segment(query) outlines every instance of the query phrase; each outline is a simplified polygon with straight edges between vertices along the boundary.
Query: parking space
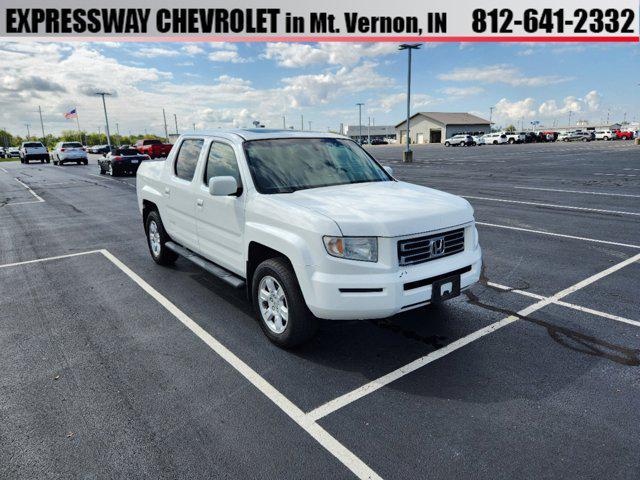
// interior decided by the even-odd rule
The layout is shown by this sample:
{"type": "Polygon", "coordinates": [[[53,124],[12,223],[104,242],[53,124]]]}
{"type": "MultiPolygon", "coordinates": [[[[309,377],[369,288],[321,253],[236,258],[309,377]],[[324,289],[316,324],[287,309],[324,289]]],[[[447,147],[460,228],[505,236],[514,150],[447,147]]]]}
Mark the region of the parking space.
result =
{"type": "Polygon", "coordinates": [[[371,147],[369,151],[384,164],[393,166],[395,177],[466,196],[475,209],[484,257],[483,281],[453,301],[377,321],[323,322],[318,336],[295,352],[277,349],[263,337],[244,295],[180,259],[173,268],[160,268],[149,259],[135,196],[135,178],[100,176],[93,157],[88,166],[5,163],[0,174],[1,199],[10,198],[0,209],[0,287],[0,340],[6,372],[0,391],[6,427],[0,435],[1,477],[32,478],[45,467],[56,476],[247,477],[387,478],[462,477],[487,478],[540,477],[629,478],[639,470],[640,424],[640,305],[636,293],[640,287],[640,177],[595,175],[599,173],[632,175],[640,163],[640,148],[623,141],[582,144],[509,145],[461,148],[416,145],[413,165],[400,162],[402,146],[371,147]],[[85,252],[91,253],[32,263],[19,262],[85,252]],[[12,202],[37,200],[42,202],[10,207],[12,202]]]}

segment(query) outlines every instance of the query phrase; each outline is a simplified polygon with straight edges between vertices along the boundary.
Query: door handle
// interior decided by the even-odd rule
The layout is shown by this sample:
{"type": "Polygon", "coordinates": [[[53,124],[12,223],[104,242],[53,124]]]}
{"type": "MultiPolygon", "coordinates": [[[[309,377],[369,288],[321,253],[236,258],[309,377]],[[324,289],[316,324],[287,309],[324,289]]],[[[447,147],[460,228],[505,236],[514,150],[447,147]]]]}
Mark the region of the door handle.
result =
{"type": "Polygon", "coordinates": [[[202,207],[204,202],[203,199],[197,199],[197,202],[196,203],[198,207],[202,207]]]}
{"type": "Polygon", "coordinates": [[[170,195],[170,188],[166,187],[165,186],[164,192],[166,195],[170,195]]]}

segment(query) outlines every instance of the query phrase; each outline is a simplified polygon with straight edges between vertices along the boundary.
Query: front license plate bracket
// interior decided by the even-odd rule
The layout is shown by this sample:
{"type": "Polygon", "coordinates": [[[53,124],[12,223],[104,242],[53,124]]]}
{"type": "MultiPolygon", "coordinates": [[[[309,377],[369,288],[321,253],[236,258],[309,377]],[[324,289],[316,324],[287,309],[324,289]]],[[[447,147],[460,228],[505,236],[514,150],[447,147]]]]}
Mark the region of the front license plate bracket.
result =
{"type": "Polygon", "coordinates": [[[441,279],[433,282],[431,300],[434,303],[441,302],[456,297],[460,295],[460,275],[456,275],[441,279]]]}

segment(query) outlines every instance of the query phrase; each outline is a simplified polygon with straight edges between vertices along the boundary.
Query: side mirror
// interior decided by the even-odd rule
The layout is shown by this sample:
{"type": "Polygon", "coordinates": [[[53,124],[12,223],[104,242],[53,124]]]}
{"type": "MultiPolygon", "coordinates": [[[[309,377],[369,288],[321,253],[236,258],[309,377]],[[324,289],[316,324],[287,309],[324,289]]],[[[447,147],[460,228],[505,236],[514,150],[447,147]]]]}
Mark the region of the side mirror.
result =
{"type": "Polygon", "coordinates": [[[383,167],[386,172],[391,176],[393,176],[393,170],[392,168],[388,166],[385,166],[383,167]]]}
{"type": "Polygon", "coordinates": [[[209,193],[214,196],[228,196],[234,194],[238,191],[238,185],[235,178],[231,176],[218,176],[210,178],[208,188],[209,186],[209,193]]]}

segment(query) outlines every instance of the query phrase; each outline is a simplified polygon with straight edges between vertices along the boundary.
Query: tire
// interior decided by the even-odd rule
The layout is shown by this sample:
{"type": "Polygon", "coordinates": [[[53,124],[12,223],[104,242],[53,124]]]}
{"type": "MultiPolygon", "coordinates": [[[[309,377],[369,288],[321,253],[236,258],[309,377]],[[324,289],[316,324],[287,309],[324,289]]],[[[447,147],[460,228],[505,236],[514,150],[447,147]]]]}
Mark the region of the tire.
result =
{"type": "Polygon", "coordinates": [[[451,145],[450,142],[445,142],[445,147],[449,147],[451,145]]]}
{"type": "Polygon", "coordinates": [[[170,240],[164,229],[159,213],[155,210],[152,210],[147,216],[145,220],[145,232],[150,253],[153,259],[157,264],[165,266],[173,264],[177,260],[178,256],[175,252],[169,250],[165,247],[165,243],[170,240]]]}
{"type": "Polygon", "coordinates": [[[493,145],[498,145],[498,141],[496,140],[494,140],[493,143],[493,145]]]}
{"type": "Polygon", "coordinates": [[[270,341],[282,348],[292,348],[306,342],[317,332],[318,320],[309,310],[304,299],[295,274],[287,261],[281,258],[272,258],[261,263],[254,272],[251,290],[255,314],[263,331],[270,341]],[[286,309],[286,321],[281,314],[279,323],[273,312],[272,307],[281,312],[277,305],[283,305],[286,309]],[[270,292],[269,285],[277,288],[270,292]],[[283,292],[282,297],[277,296],[279,291],[283,292]],[[269,322],[269,317],[273,320],[269,322]]]}
{"type": "Polygon", "coordinates": [[[88,160],[85,160],[81,163],[86,166],[88,165],[88,160]]]}
{"type": "Polygon", "coordinates": [[[508,141],[509,144],[514,144],[515,142],[516,141],[512,138],[511,137],[508,141]]]}

